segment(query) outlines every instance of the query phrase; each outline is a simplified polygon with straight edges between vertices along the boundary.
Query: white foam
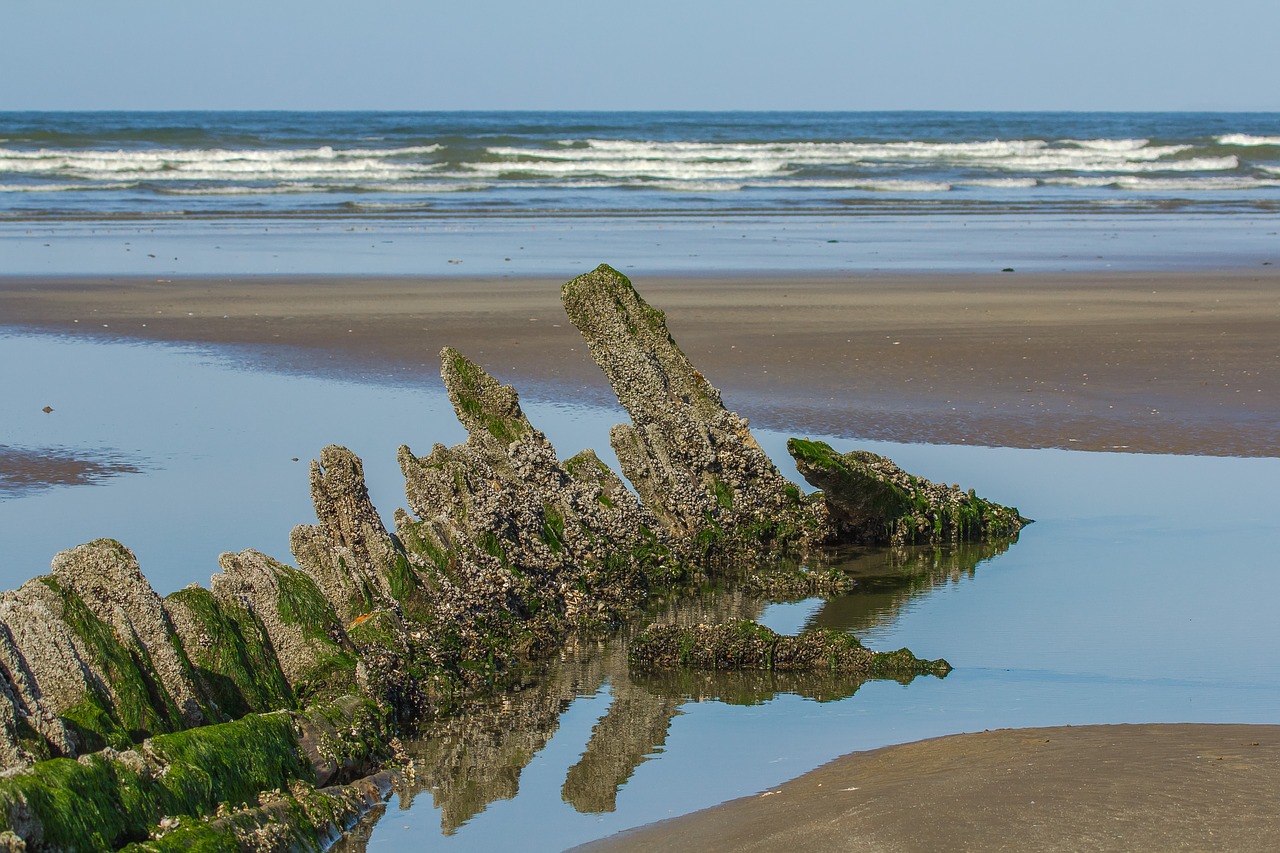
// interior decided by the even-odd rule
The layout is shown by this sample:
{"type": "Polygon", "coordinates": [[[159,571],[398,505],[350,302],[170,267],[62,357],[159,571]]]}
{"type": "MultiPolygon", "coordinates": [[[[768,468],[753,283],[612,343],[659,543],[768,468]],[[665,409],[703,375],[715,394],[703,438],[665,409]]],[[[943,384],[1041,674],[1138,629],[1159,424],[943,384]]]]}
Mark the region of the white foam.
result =
{"type": "Polygon", "coordinates": [[[571,177],[604,176],[686,180],[703,180],[709,178],[729,178],[736,179],[785,174],[779,164],[766,162],[758,163],[729,160],[688,161],[665,159],[593,159],[587,162],[573,161],[519,159],[506,161],[469,163],[464,166],[475,173],[488,176],[512,174],[539,175],[553,177],[571,177]]]}
{"type": "Polygon", "coordinates": [[[1017,171],[1046,172],[1078,171],[1083,172],[1158,172],[1227,171],[1237,169],[1240,161],[1234,155],[1214,158],[1193,158],[1182,160],[1164,160],[1119,162],[1108,158],[1064,157],[1050,157],[1031,159],[1012,158],[999,164],[1001,169],[1017,171]]]}
{"type": "Polygon", "coordinates": [[[1162,178],[1124,176],[1117,180],[1117,185],[1124,189],[1140,191],[1238,191],[1280,186],[1280,181],[1263,180],[1244,177],[1208,177],[1162,178]]]}
{"type": "Polygon", "coordinates": [[[1162,192],[1175,191],[1239,191],[1278,187],[1280,180],[1273,180],[1233,176],[1181,177],[1173,178],[1127,175],[1104,177],[1076,177],[1048,178],[1043,182],[1047,185],[1088,188],[1114,187],[1123,190],[1162,192]]]}
{"type": "Polygon", "coordinates": [[[1145,148],[1149,143],[1149,139],[1141,138],[1139,139],[1105,139],[1063,140],[1064,144],[1068,144],[1091,150],[1123,152],[1130,152],[1145,148]]]}
{"type": "Polygon", "coordinates": [[[952,189],[951,184],[946,182],[903,179],[854,179],[850,180],[786,180],[765,185],[771,187],[780,186],[798,188],[831,189],[899,193],[926,192],[946,192],[952,189]]]}
{"type": "Polygon", "coordinates": [[[1018,189],[1033,188],[1039,185],[1039,180],[1035,178],[992,178],[990,179],[969,179],[957,181],[956,185],[964,186],[1004,189],[1018,189]]]}
{"type": "Polygon", "coordinates": [[[1110,186],[1114,184],[1116,180],[1115,176],[1101,177],[1092,177],[1079,176],[1075,177],[1047,177],[1043,179],[1043,183],[1048,186],[1061,186],[1085,188],[1097,188],[1110,186]]]}
{"type": "Polygon", "coordinates": [[[233,178],[249,181],[324,179],[361,174],[388,181],[423,174],[439,168],[441,164],[413,159],[440,150],[440,145],[394,149],[353,149],[337,150],[327,146],[309,149],[265,150],[200,149],[162,149],[101,151],[96,150],[45,149],[35,151],[0,149],[0,173],[73,177],[85,180],[178,180],[215,181],[233,178]]]}
{"type": "Polygon", "coordinates": [[[728,181],[719,182],[715,181],[656,181],[646,183],[644,187],[649,188],[682,192],[707,193],[720,193],[741,191],[749,185],[743,183],[728,181]]]}
{"type": "Polygon", "coordinates": [[[1246,134],[1228,134],[1217,137],[1218,144],[1226,145],[1249,146],[1280,146],[1280,136],[1257,136],[1246,134]]]}
{"type": "Polygon", "coordinates": [[[332,188],[327,185],[310,183],[282,183],[269,186],[255,186],[229,185],[194,188],[168,187],[158,189],[161,194],[179,196],[245,196],[286,194],[327,191],[332,188]]]}
{"type": "Polygon", "coordinates": [[[694,180],[722,177],[754,178],[770,174],[782,176],[801,168],[816,166],[955,166],[1031,172],[1076,171],[1141,171],[1153,168],[1145,164],[1160,163],[1159,170],[1213,169],[1234,168],[1229,158],[1188,160],[1192,168],[1172,159],[1192,147],[1187,145],[1151,146],[1146,139],[1071,140],[1054,144],[1041,140],[995,140],[949,143],[910,141],[876,143],[862,142],[729,143],[691,142],[665,142],[593,139],[574,144],[563,143],[557,148],[491,147],[486,152],[497,160],[466,165],[486,175],[515,171],[549,175],[626,174],[694,180]]]}
{"type": "Polygon", "coordinates": [[[43,182],[31,184],[0,184],[0,192],[9,193],[50,193],[129,189],[138,185],[134,182],[96,183],[56,183],[43,182]]]}

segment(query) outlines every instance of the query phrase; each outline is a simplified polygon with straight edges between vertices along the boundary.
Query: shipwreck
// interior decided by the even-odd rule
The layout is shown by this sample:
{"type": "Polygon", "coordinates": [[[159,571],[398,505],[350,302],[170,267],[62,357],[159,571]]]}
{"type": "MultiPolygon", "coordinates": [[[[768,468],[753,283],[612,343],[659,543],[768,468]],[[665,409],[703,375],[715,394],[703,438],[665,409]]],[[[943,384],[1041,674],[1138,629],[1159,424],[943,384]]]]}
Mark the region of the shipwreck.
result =
{"type": "MultiPolygon", "coordinates": [[[[0,849],[17,850],[321,849],[390,790],[405,751],[398,737],[429,720],[445,719],[466,696],[504,689],[526,663],[555,650],[576,634],[606,631],[658,594],[678,592],[726,564],[750,564],[770,554],[854,543],[890,545],[1009,541],[1026,522],[1016,510],[906,473],[885,458],[863,452],[840,454],[822,442],[794,438],[787,446],[813,493],[784,478],[739,417],[671,339],[663,313],[647,304],[622,274],[602,266],[563,285],[562,303],[631,419],[609,434],[623,478],[587,449],[563,460],[521,409],[517,393],[454,348],[441,352],[441,376],[468,440],[454,447],[399,448],[407,503],[388,530],[366,491],[361,460],[343,447],[325,447],[309,469],[316,523],[291,532],[292,566],[255,551],[223,554],[208,587],[193,585],[162,598],[151,588],[129,549],[114,540],[96,540],[55,556],[51,571],[0,597],[0,849]]],[[[921,661],[907,651],[873,652],[848,635],[828,631],[782,638],[751,621],[713,625],[654,625],[633,643],[631,664],[642,676],[700,668],[903,679],[947,672],[946,661],[921,661]]],[[[823,596],[848,588],[840,571],[794,568],[752,572],[752,584],[823,596]]],[[[597,767],[585,759],[580,775],[609,774],[622,757],[597,767]]]]}

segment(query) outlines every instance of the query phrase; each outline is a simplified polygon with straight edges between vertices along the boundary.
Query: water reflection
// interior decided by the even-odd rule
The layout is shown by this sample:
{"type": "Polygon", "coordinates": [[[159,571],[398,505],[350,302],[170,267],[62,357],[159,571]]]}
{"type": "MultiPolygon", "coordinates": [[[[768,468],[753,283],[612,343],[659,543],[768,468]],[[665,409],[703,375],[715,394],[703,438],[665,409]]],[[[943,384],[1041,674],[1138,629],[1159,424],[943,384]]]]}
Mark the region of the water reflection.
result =
{"type": "MultiPolygon", "coordinates": [[[[406,744],[411,764],[396,792],[400,810],[413,810],[416,798],[429,794],[444,836],[451,836],[496,801],[516,798],[522,775],[561,727],[567,710],[580,698],[608,696],[608,710],[592,724],[585,746],[570,766],[559,765],[561,799],[580,814],[605,814],[616,810],[618,795],[641,764],[663,753],[672,723],[687,703],[717,702],[744,707],[768,702],[781,694],[792,694],[825,703],[852,697],[865,682],[853,676],[827,673],[708,672],[631,673],[627,663],[628,639],[653,621],[686,624],[760,617],[776,599],[746,593],[732,576],[719,576],[695,596],[661,604],[605,641],[576,641],[565,648],[558,658],[530,673],[519,689],[495,698],[470,702],[461,712],[428,728],[419,739],[406,744]]],[[[1008,545],[978,547],[890,549],[861,548],[822,555],[816,559],[841,567],[859,582],[853,593],[816,603],[808,626],[864,631],[894,617],[907,602],[934,589],[972,576],[977,565],[1006,549],[1008,545]]],[[[344,840],[344,851],[362,851],[379,833],[367,823],[344,840]]]]}
{"type": "Polygon", "coordinates": [[[605,682],[607,666],[617,661],[601,654],[596,647],[569,646],[556,661],[530,676],[521,687],[494,699],[470,703],[461,712],[434,725],[419,739],[405,744],[410,757],[409,769],[396,793],[402,809],[411,808],[415,797],[428,791],[440,815],[442,831],[448,836],[496,800],[516,797],[521,773],[559,728],[560,718],[576,697],[595,694],[605,682]]]}
{"type": "Polygon", "coordinates": [[[833,597],[823,602],[805,622],[805,630],[828,628],[849,631],[860,636],[887,623],[914,599],[928,594],[940,586],[959,583],[974,576],[977,566],[1008,550],[1011,541],[995,543],[963,544],[952,547],[919,546],[887,549],[851,549],[832,556],[834,563],[858,582],[855,594],[833,597]]]}

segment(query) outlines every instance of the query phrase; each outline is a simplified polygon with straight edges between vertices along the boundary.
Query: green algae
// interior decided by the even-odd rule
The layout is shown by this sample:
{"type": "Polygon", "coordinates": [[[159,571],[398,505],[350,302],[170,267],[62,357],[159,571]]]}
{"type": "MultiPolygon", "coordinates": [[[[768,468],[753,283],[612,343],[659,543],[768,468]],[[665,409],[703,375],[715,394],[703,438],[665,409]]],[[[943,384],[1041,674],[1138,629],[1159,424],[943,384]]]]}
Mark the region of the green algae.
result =
{"type": "Polygon", "coordinates": [[[167,766],[161,780],[165,790],[179,799],[180,813],[192,814],[220,803],[251,802],[260,791],[286,786],[290,780],[314,781],[312,767],[300,754],[292,717],[288,713],[279,712],[271,714],[251,714],[236,721],[153,737],[143,747],[167,766]]]}
{"type": "Polygon", "coordinates": [[[316,704],[295,716],[296,724],[303,732],[303,744],[315,762],[318,773],[322,771],[325,777],[311,780],[323,784],[348,781],[369,774],[390,757],[388,745],[393,735],[392,721],[389,712],[365,696],[347,695],[330,702],[316,704]]]}
{"type": "Polygon", "coordinates": [[[819,498],[825,502],[839,537],[852,541],[891,543],[901,545],[992,540],[1014,536],[1026,522],[1015,508],[1002,506],[977,497],[972,490],[964,494],[954,487],[939,486],[905,473],[886,458],[861,450],[840,454],[824,442],[792,438],[786,444],[804,478],[823,490],[819,498]]]}
{"type": "Polygon", "coordinates": [[[74,760],[58,757],[0,777],[0,830],[19,832],[31,850],[110,850],[132,841],[143,841],[164,815],[200,815],[213,813],[220,803],[255,801],[260,791],[289,786],[290,781],[314,779],[310,764],[300,758],[291,718],[287,714],[249,715],[241,720],[154,737],[143,743],[142,754],[105,751],[74,760]]]}
{"type": "Polygon", "coordinates": [[[543,522],[540,537],[545,544],[555,553],[559,554],[564,550],[565,518],[561,509],[549,502],[543,502],[543,522]]]}
{"type": "Polygon", "coordinates": [[[445,544],[435,530],[431,521],[418,521],[401,524],[398,528],[398,537],[406,553],[417,558],[418,565],[427,569],[426,589],[420,589],[419,594],[425,598],[427,591],[439,591],[439,581],[430,577],[432,567],[439,576],[454,584],[458,583],[462,580],[458,570],[457,555],[452,548],[445,544]]]}
{"type": "Polygon", "coordinates": [[[300,570],[281,565],[275,568],[279,592],[277,611],[282,622],[299,628],[303,636],[312,642],[314,662],[294,685],[294,691],[300,703],[306,704],[317,699],[351,692],[355,685],[356,658],[345,641],[345,634],[333,608],[310,576],[300,570]]]}
{"type": "Polygon", "coordinates": [[[224,718],[234,719],[251,712],[261,712],[294,707],[295,697],[285,678],[262,623],[253,613],[232,600],[219,602],[210,591],[195,585],[169,594],[167,600],[183,607],[197,623],[209,642],[187,651],[197,685],[203,695],[213,701],[224,718]]]}
{"type": "Polygon", "coordinates": [[[261,806],[240,809],[216,818],[180,819],[156,838],[122,847],[122,853],[239,853],[246,849],[262,849],[248,840],[269,839],[288,840],[288,846],[266,849],[287,849],[291,851],[320,851],[333,841],[339,829],[360,813],[341,796],[295,783],[289,791],[272,792],[261,806]]]}
{"type": "Polygon", "coordinates": [[[734,505],[734,490],[730,484],[718,478],[714,478],[711,485],[711,489],[718,505],[725,510],[732,510],[734,505]]]}
{"type": "Polygon", "coordinates": [[[477,365],[452,348],[446,348],[442,355],[450,381],[446,381],[451,396],[464,419],[480,425],[492,436],[505,446],[524,436],[527,426],[514,402],[514,392],[499,385],[477,365]],[[501,398],[494,400],[495,393],[501,398]]]}
{"type": "Polygon", "coordinates": [[[63,620],[82,642],[93,667],[103,675],[107,688],[94,686],[81,702],[64,712],[64,717],[90,749],[104,745],[123,745],[159,732],[173,731],[183,726],[182,715],[174,701],[156,679],[156,670],[146,649],[138,643],[124,644],[114,628],[97,617],[77,594],[65,588],[53,576],[43,576],[39,580],[59,597],[63,620]]]}

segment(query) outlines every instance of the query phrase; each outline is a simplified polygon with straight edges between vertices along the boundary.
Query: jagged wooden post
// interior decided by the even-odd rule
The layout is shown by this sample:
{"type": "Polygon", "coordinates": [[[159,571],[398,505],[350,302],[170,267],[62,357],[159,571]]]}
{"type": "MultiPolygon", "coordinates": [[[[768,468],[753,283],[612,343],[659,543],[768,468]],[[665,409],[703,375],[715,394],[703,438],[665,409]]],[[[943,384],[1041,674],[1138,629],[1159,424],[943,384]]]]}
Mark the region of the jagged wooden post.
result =
{"type": "Polygon", "coordinates": [[[569,317],[586,340],[591,356],[602,369],[633,423],[613,427],[610,438],[623,470],[647,508],[678,537],[692,537],[710,529],[732,535],[749,530],[759,540],[787,531],[793,537],[820,523],[796,486],[782,476],[751,434],[747,421],[724,407],[719,391],[696,369],[669,334],[663,313],[645,303],[625,276],[605,264],[573,280],[562,287],[562,301],[569,317]]]}

